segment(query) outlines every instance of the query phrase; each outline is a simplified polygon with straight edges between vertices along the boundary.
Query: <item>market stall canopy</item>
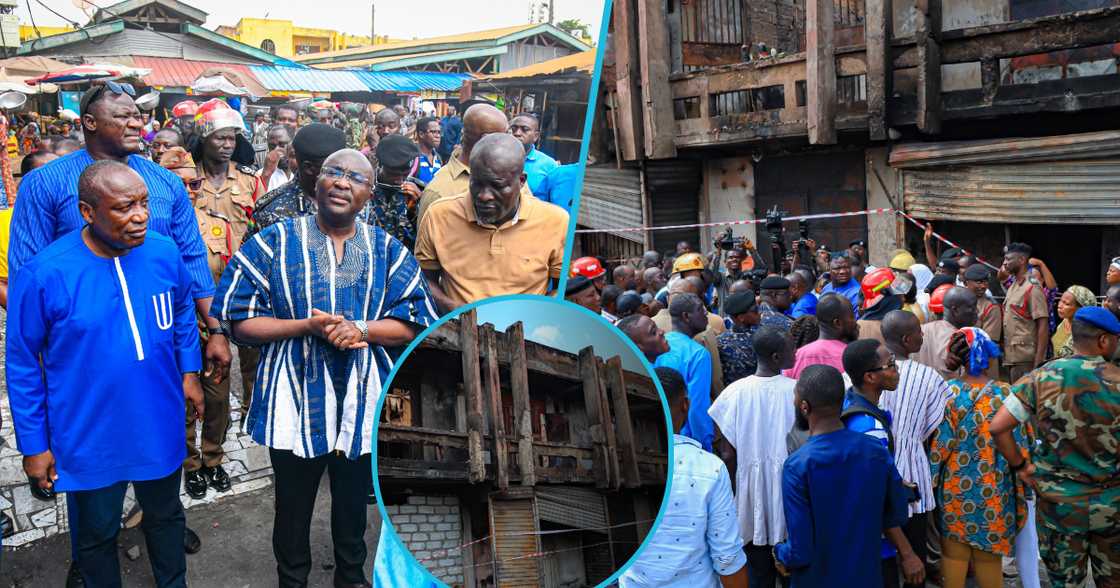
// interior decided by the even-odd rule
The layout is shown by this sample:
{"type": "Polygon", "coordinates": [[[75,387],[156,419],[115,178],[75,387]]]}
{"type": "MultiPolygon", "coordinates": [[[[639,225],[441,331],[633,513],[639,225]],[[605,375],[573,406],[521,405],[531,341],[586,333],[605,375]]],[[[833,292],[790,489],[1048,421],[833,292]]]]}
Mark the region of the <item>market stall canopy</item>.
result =
{"type": "Polygon", "coordinates": [[[269,95],[269,91],[265,88],[247,71],[241,72],[229,67],[218,66],[209,68],[201,73],[191,84],[190,88],[193,93],[199,95],[245,96],[255,100],[261,97],[269,95]]]}
{"type": "Polygon", "coordinates": [[[57,84],[83,82],[106,79],[115,79],[125,77],[142,77],[150,73],[150,69],[142,68],[136,68],[110,64],[85,64],[64,70],[49,73],[26,81],[30,84],[36,84],[46,82],[57,84]]]}
{"type": "Polygon", "coordinates": [[[56,93],[58,89],[56,85],[47,83],[32,85],[27,84],[28,77],[10,74],[5,67],[0,67],[0,92],[6,92],[13,91],[25,94],[56,93]]]}
{"type": "Polygon", "coordinates": [[[0,67],[7,71],[10,76],[28,78],[38,77],[50,73],[70,69],[74,65],[42,56],[22,56],[5,59],[0,59],[0,67]]]}

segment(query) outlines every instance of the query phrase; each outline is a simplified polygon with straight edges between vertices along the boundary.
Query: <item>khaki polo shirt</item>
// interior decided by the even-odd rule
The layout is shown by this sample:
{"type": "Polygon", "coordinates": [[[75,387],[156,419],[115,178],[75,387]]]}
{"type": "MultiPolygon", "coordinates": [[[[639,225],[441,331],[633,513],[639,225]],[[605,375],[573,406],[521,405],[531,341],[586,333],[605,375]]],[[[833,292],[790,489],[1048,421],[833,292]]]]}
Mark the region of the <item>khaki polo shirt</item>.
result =
{"type": "Polygon", "coordinates": [[[569,220],[567,213],[561,208],[538,199],[522,189],[518,212],[513,219],[497,227],[478,223],[469,192],[442,199],[433,204],[421,221],[415,248],[415,256],[423,270],[442,271],[440,284],[446,294],[457,304],[464,304],[485,298],[507,294],[546,294],[549,278],[560,278],[569,220]]]}
{"type": "Polygon", "coordinates": [[[470,171],[468,165],[459,160],[460,147],[456,147],[451,156],[450,160],[443,165],[435,174],[422,193],[417,206],[417,218],[418,222],[422,220],[431,204],[440,199],[460,194],[469,191],[470,171]]]}
{"type": "Polygon", "coordinates": [[[1042,286],[1025,279],[1021,282],[1015,282],[1007,289],[1003,310],[1004,365],[1017,364],[1029,364],[1034,362],[1037,331],[1035,320],[1049,316],[1045,294],[1042,286]]]}

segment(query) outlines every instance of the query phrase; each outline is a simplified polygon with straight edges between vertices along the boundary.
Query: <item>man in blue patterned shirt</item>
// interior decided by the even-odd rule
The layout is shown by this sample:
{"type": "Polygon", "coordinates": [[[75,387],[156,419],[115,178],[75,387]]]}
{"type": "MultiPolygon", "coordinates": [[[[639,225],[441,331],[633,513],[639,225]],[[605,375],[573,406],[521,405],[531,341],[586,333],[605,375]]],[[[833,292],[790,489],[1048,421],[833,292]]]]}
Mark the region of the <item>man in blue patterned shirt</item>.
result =
{"type": "Polygon", "coordinates": [[[255,441],[268,447],[275,478],[276,508],[273,543],[281,586],[306,586],[311,567],[310,530],[319,482],[325,470],[330,476],[335,587],[369,586],[362,569],[368,552],[364,540],[370,480],[373,431],[377,422],[376,406],[397,356],[416,334],[435,320],[436,314],[416,259],[400,242],[376,226],[355,220],[370,198],[372,166],[360,152],[346,148],[325,159],[315,190],[317,215],[287,219],[262,230],[243,245],[224,271],[212,315],[229,324],[236,341],[261,347],[261,361],[246,426],[255,441]]]}
{"type": "Polygon", "coordinates": [[[760,292],[762,301],[760,305],[762,326],[774,327],[788,332],[794,320],[785,314],[791,306],[790,283],[786,278],[777,275],[765,278],[760,285],[760,292]]]}

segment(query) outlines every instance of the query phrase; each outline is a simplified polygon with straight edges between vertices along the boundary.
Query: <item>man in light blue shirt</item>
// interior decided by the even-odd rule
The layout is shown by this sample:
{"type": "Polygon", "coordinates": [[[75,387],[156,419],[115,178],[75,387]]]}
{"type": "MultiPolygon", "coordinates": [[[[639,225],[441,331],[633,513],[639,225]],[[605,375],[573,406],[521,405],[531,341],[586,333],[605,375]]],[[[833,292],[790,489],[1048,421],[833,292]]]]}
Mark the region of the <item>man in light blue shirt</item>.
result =
{"type": "Polygon", "coordinates": [[[524,145],[526,152],[524,167],[527,184],[535,197],[548,201],[547,179],[550,173],[560,165],[555,159],[539,150],[536,146],[540,136],[540,123],[536,116],[531,114],[522,114],[513,118],[509,127],[509,133],[519,140],[524,145]]]}
{"type": "Polygon", "coordinates": [[[577,162],[558,166],[549,173],[543,186],[542,191],[538,198],[564,208],[572,215],[573,211],[573,204],[578,193],[583,174],[583,166],[577,162]]]}
{"type": "MultiPolygon", "coordinates": [[[[658,587],[663,588],[745,588],[747,584],[746,558],[739,529],[729,473],[724,463],[715,455],[701,449],[697,441],[678,433],[674,435],[673,478],[667,503],[663,509],[660,523],[646,542],[636,561],[619,579],[620,588],[658,587]]],[[[668,403],[674,430],[681,431],[693,414],[684,380],[675,369],[660,367],[656,370],[668,403]]]]}
{"type": "Polygon", "coordinates": [[[689,399],[691,407],[687,421],[681,429],[680,434],[697,440],[705,451],[711,451],[714,438],[714,426],[708,411],[711,401],[712,360],[710,354],[704,346],[693,340],[696,335],[704,331],[708,325],[707,314],[700,298],[692,293],[677,293],[670,299],[669,309],[673,330],[665,335],[670,351],[659,356],[653,364],[657,367],[669,367],[679,372],[687,382],[689,399]]]}
{"type": "Polygon", "coordinates": [[[859,313],[861,289],[858,281],[852,278],[852,269],[850,260],[843,256],[834,256],[830,262],[830,282],[822,289],[821,296],[830,293],[835,292],[844,296],[851,302],[856,318],[859,319],[859,313]]]}

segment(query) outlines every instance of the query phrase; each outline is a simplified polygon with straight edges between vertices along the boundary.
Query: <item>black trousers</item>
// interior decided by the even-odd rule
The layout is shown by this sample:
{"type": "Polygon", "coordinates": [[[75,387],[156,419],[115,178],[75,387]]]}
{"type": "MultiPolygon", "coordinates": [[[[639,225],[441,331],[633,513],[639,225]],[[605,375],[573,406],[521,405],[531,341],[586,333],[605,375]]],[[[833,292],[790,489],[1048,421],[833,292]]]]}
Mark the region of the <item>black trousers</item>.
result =
{"type": "Polygon", "coordinates": [[[765,545],[757,546],[752,543],[746,543],[744,549],[747,559],[748,583],[751,588],[775,588],[777,582],[784,588],[788,587],[789,579],[780,576],[776,569],[772,555],[773,546],[765,545]]]}
{"type": "Polygon", "coordinates": [[[900,583],[899,574],[900,574],[897,556],[893,557],[882,559],[881,568],[882,569],[883,583],[884,588],[899,588],[900,583]]]}
{"type": "MultiPolygon", "coordinates": [[[[923,566],[927,566],[928,546],[927,541],[927,537],[929,522],[929,513],[919,513],[911,516],[906,524],[903,528],[903,532],[919,560],[923,563],[923,566]]],[[[924,584],[908,584],[904,582],[903,584],[905,588],[924,588],[924,584]]]]}
{"type": "MultiPolygon", "coordinates": [[[[112,588],[121,586],[117,539],[119,534],[124,498],[129,482],[119,482],[103,489],[67,492],[70,527],[72,535],[72,548],[76,551],[78,568],[87,586],[112,588]]],[[[184,548],[185,516],[179,496],[182,469],[176,469],[172,474],[157,480],[132,482],[136,498],[144,513],[141,525],[156,586],[163,587],[186,587],[186,560],[184,548]]]]}
{"type": "Polygon", "coordinates": [[[275,478],[275,516],[272,542],[276,559],[280,588],[306,588],[311,567],[310,530],[319,484],[325,470],[328,474],[331,494],[331,530],[335,562],[335,580],[345,583],[358,583],[366,580],[363,569],[368,552],[364,538],[367,523],[367,501],[371,486],[371,460],[368,454],[355,461],[335,452],[311,459],[302,458],[289,451],[270,449],[270,456],[275,478]]]}

